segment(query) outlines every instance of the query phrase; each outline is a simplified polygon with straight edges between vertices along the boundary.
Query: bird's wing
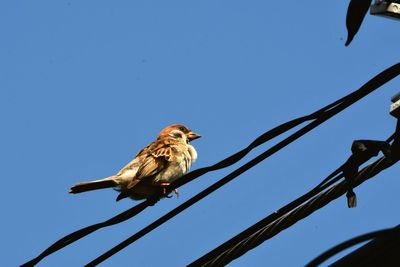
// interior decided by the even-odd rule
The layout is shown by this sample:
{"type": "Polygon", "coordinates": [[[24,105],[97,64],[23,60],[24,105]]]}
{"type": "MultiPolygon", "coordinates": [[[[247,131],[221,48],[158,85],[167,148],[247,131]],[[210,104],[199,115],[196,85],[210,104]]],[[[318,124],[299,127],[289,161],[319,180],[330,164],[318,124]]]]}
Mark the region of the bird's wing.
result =
{"type": "Polygon", "coordinates": [[[137,157],[139,158],[140,164],[136,173],[132,180],[128,185],[128,189],[132,188],[142,180],[147,177],[154,176],[163,170],[168,166],[169,162],[173,160],[175,151],[174,144],[173,140],[158,140],[154,142],[140,152],[137,157]]]}
{"type": "Polygon", "coordinates": [[[132,179],[136,176],[137,170],[140,166],[143,160],[143,159],[147,157],[150,151],[154,150],[157,144],[156,140],[147,146],[140,150],[135,157],[118,172],[116,176],[124,176],[128,178],[126,179],[132,179]]]}

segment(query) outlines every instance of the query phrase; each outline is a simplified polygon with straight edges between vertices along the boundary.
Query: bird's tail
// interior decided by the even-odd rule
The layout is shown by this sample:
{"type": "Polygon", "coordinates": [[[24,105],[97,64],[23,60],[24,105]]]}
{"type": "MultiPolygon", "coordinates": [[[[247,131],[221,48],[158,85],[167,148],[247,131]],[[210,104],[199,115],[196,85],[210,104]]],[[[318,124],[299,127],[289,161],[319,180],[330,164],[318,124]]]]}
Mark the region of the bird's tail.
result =
{"type": "Polygon", "coordinates": [[[111,176],[104,179],[94,181],[86,182],[82,182],[78,183],[71,187],[69,193],[74,194],[88,191],[106,188],[114,187],[118,185],[118,184],[114,178],[116,177],[112,176],[111,176]]]}

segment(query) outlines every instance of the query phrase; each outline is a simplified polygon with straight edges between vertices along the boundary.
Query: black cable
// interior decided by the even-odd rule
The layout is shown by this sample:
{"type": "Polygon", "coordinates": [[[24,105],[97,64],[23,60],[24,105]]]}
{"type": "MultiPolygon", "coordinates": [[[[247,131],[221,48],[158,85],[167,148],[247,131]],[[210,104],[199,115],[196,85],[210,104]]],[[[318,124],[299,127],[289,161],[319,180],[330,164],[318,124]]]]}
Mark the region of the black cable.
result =
{"type": "Polygon", "coordinates": [[[256,231],[247,235],[239,234],[233,238],[237,240],[232,247],[222,252],[213,250],[211,253],[208,253],[204,256],[190,264],[189,266],[223,266],[246,253],[248,251],[256,247],[265,241],[271,238],[283,230],[291,226],[299,220],[306,217],[315,211],[327,204],[335,198],[340,196],[346,192],[346,186],[344,181],[325,192],[322,192],[311,200],[279,218],[273,222],[265,225],[256,231]]]}
{"type": "MultiPolygon", "coordinates": [[[[268,220],[268,218],[275,217],[273,213],[259,222],[231,239],[190,264],[189,266],[223,266],[264,242],[290,226],[321,208],[342,195],[347,191],[347,186],[345,181],[343,181],[320,193],[312,199],[274,220],[268,220]]],[[[357,186],[366,180],[374,176],[383,170],[393,165],[398,159],[394,161],[383,157],[371,164],[361,170],[354,182],[354,185],[357,186]]]]}
{"type": "MultiPolygon", "coordinates": [[[[306,121],[319,117],[319,118],[328,116],[320,122],[314,121],[308,125],[310,128],[291,141],[289,143],[293,141],[339,112],[351,105],[393,78],[397,76],[400,72],[400,63],[392,66],[380,73],[369,81],[359,89],[348,95],[309,115],[298,118],[283,124],[263,134],[254,141],[246,148],[223,160],[211,166],[195,170],[185,175],[170,185],[168,189],[172,190],[189,182],[206,173],[232,165],[241,159],[253,149],[258,146],[306,121]],[[311,126],[314,122],[315,125],[311,126]]],[[[95,224],[71,234],[59,240],[34,259],[38,262],[48,255],[89,234],[99,229],[95,224]],[[88,227],[91,231],[85,231],[88,227]]],[[[116,217],[122,216],[120,222],[128,219],[136,215],[150,205],[153,204],[153,201],[144,201],[133,208],[141,211],[134,213],[122,213],[116,217]]],[[[209,188],[211,193],[221,186],[230,181],[224,182],[217,182],[209,188]]],[[[283,141],[269,150],[271,155],[288,144],[285,144],[278,149],[278,145],[283,144],[283,141]],[[272,152],[274,147],[276,150],[272,152]]],[[[232,173],[233,177],[232,179],[244,172],[239,170],[240,168],[232,173]]],[[[253,166],[260,162],[257,158],[252,161],[253,166]]],[[[301,130],[295,133],[300,133],[301,130]]]]}
{"type": "MultiPolygon", "coordinates": [[[[332,184],[342,177],[343,175],[332,178],[343,166],[343,164],[316,187],[308,193],[279,210],[279,214],[276,212],[270,215],[265,218],[241,233],[208,253],[194,262],[192,266],[205,265],[207,261],[212,262],[211,266],[216,263],[216,259],[221,257],[229,253],[232,254],[233,252],[227,250],[233,250],[233,247],[240,243],[245,244],[244,240],[258,231],[266,226],[270,225],[280,217],[284,218],[284,213],[288,213],[292,210],[294,205],[298,205],[312,194],[316,192],[317,188],[324,189],[332,184]]],[[[391,146],[391,158],[386,160],[387,161],[386,165],[381,165],[381,169],[377,169],[377,166],[382,163],[382,159],[366,167],[358,173],[360,173],[368,178],[374,176],[382,170],[392,165],[400,159],[400,138],[394,139],[400,135],[400,123],[398,120],[396,127],[396,131],[385,141],[388,143],[394,140],[391,146]],[[369,176],[366,176],[367,170],[369,176]]],[[[314,203],[311,200],[310,203],[314,203]]],[[[217,263],[221,265],[221,262],[217,263]]],[[[250,249],[249,247],[246,251],[250,249]]]]}
{"type": "Polygon", "coordinates": [[[338,245],[337,245],[323,253],[313,260],[306,265],[306,267],[312,267],[317,266],[321,264],[333,256],[353,246],[366,241],[377,238],[382,238],[393,235],[394,234],[399,234],[399,229],[400,228],[396,227],[394,228],[390,228],[382,230],[372,232],[355,237],[344,242],[338,245]]]}
{"type": "Polygon", "coordinates": [[[246,148],[222,161],[209,167],[198,169],[187,174],[172,183],[169,187],[171,191],[197,178],[198,177],[211,171],[217,170],[231,165],[243,158],[249,151],[246,154],[242,155],[242,153],[251,147],[257,146],[289,130],[283,130],[287,125],[291,125],[290,129],[300,124],[300,119],[304,122],[313,118],[318,118],[324,114],[327,114],[346,102],[345,107],[341,109],[337,113],[358,101],[367,95],[374,91],[400,74],[400,63],[397,63],[386,69],[371,79],[357,90],[311,114],[291,121],[283,124],[273,129],[262,135],[246,148]]]}
{"type": "MultiPolygon", "coordinates": [[[[251,150],[300,124],[318,117],[320,114],[334,106],[346,97],[336,101],[313,113],[290,121],[282,124],[268,131],[260,136],[247,147],[223,160],[213,165],[196,170],[188,174],[192,180],[206,173],[224,168],[234,164],[248,154],[251,150]]],[[[37,257],[26,263],[26,267],[37,263],[47,256],[97,230],[106,226],[108,226],[127,220],[138,214],[153,202],[145,201],[127,211],[122,213],[107,221],[109,223],[98,223],[78,230],[62,238],[57,241],[44,251],[37,257]],[[138,212],[128,212],[131,210],[134,210],[138,212]],[[118,220],[113,219],[118,217],[118,220]]]]}
{"type": "MultiPolygon", "coordinates": [[[[239,175],[271,155],[276,152],[277,147],[284,147],[286,142],[288,144],[305,133],[313,128],[307,128],[315,122],[315,121],[308,125],[293,134],[273,147],[241,167],[212,185],[198,194],[160,218],[138,232],[114,247],[89,263],[87,266],[94,266],[102,262],[113,255],[137,240],[142,237],[181,212],[197,202],[222,186],[235,178],[239,175]],[[294,140],[294,136],[298,136],[294,140]]],[[[293,208],[296,203],[296,205],[316,194],[331,184],[329,181],[333,176],[340,172],[343,166],[343,165],[321,182],[318,186],[302,197],[293,203],[287,208],[293,208]]],[[[344,176],[342,175],[333,180],[336,181],[344,176]]],[[[323,120],[317,123],[314,127],[323,122],[323,120]]],[[[392,135],[388,140],[392,139],[394,135],[392,135]]],[[[328,119],[329,117],[324,118],[328,119]]]]}
{"type": "MultiPolygon", "coordinates": [[[[289,213],[294,207],[299,205],[320,191],[321,191],[328,187],[339,179],[343,177],[343,174],[332,179],[332,177],[336,175],[343,168],[344,164],[336,170],[311,191],[294,201],[278,211],[270,215],[265,218],[241,233],[213,250],[194,262],[193,266],[203,265],[208,260],[214,264],[216,263],[216,258],[220,257],[229,250],[230,250],[239,243],[244,244],[244,239],[249,239],[249,237],[264,227],[264,228],[280,218],[282,219],[285,215],[285,213],[289,213]],[[209,259],[215,259],[212,261],[209,259]]],[[[388,165],[383,168],[390,166],[399,160],[400,152],[400,138],[395,139],[396,135],[398,137],[400,133],[400,124],[398,120],[395,133],[390,136],[386,141],[386,144],[394,140],[391,146],[391,157],[388,161],[388,165]]],[[[367,171],[371,177],[382,170],[376,170],[376,167],[380,162],[380,161],[363,169],[360,173],[366,176],[365,172],[367,171]]],[[[217,263],[221,265],[221,262],[217,263]]]]}
{"type": "MultiPolygon", "coordinates": [[[[95,266],[110,257],[116,253],[134,242],[147,234],[178,214],[196,202],[192,203],[191,199],[169,212],[152,223],[139,231],[130,237],[97,258],[84,266],[95,266]]],[[[299,204],[303,202],[313,196],[318,192],[318,189],[322,190],[325,189],[332,184],[336,182],[344,176],[341,175],[320,186],[315,188],[311,191],[305,195],[279,210],[274,213],[274,217],[277,216],[288,209],[295,204],[299,204]]]]}
{"type": "MultiPolygon", "coordinates": [[[[385,83],[397,76],[400,72],[400,63],[398,63],[381,72],[370,80],[359,89],[341,99],[342,101],[336,101],[322,109],[319,110],[323,112],[320,117],[288,137],[279,143],[247,163],[215,183],[193,197],[156,221],[141,231],[140,230],[141,236],[153,230],[166,221],[175,216],[184,210],[232,180],[241,174],[292,142],[314,128],[351,105],[378,88],[385,83]]],[[[92,266],[100,263],[113,255],[138,239],[138,236],[135,234],[124,241],[98,257],[89,263],[87,266],[92,266]]],[[[169,186],[169,190],[172,190],[187,183],[196,178],[196,171],[194,171],[177,180],[169,186]]]]}
{"type": "Polygon", "coordinates": [[[49,247],[38,256],[35,258],[20,266],[23,267],[34,266],[47,256],[62,248],[99,229],[122,222],[127,219],[125,217],[131,217],[139,213],[147,207],[148,205],[147,201],[145,201],[128,210],[106,221],[89,226],[76,231],[62,238],[49,247]]]}
{"type": "MultiPolygon", "coordinates": [[[[291,129],[306,121],[310,120],[326,109],[328,109],[338,101],[336,101],[320,110],[306,116],[300,117],[280,125],[261,135],[247,147],[223,160],[211,166],[198,169],[188,174],[192,180],[208,172],[227,167],[235,163],[241,159],[253,149],[262,144],[291,129]]],[[[129,219],[141,212],[147,207],[154,204],[154,200],[146,200],[130,209],[102,223],[98,223],[78,230],[60,239],[54,243],[44,251],[40,255],[21,266],[31,266],[38,263],[44,258],[49,255],[82,238],[87,235],[101,228],[119,223],[129,219]]],[[[157,199],[156,195],[155,199],[157,199]]]]}
{"type": "MultiPolygon", "coordinates": [[[[21,266],[31,266],[41,261],[42,259],[55,252],[93,232],[101,228],[119,223],[129,219],[141,212],[147,207],[154,204],[154,200],[146,200],[130,209],[104,222],[95,224],[76,231],[60,239],[49,247],[38,256],[30,261],[21,266]]],[[[318,111],[309,115],[298,118],[280,125],[263,134],[254,141],[246,148],[215,164],[209,167],[198,169],[190,173],[192,180],[208,172],[216,170],[232,165],[241,159],[253,149],[267,141],[283,133],[312,118],[321,111],[329,108],[333,103],[318,111]]],[[[154,199],[158,198],[156,195],[154,199]]]]}
{"type": "MultiPolygon", "coordinates": [[[[215,183],[199,193],[153,223],[142,230],[139,235],[142,236],[153,230],[165,222],[210,194],[235,178],[286,146],[321,124],[339,112],[330,111],[319,119],[315,120],[266,151],[247,163],[243,165],[234,171],[215,183]]],[[[94,266],[102,262],[138,239],[135,234],[95,259],[85,266],[94,266]]],[[[346,105],[340,108],[344,109],[346,105]]]]}

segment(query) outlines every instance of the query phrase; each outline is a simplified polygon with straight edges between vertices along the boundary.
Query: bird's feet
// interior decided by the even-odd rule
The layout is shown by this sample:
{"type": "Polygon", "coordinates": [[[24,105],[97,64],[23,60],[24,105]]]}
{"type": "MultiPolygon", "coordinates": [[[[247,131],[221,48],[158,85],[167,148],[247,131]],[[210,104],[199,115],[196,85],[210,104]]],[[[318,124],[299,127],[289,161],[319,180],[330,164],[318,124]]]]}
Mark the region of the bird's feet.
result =
{"type": "MultiPolygon", "coordinates": [[[[171,192],[167,192],[167,188],[170,184],[171,183],[164,182],[162,183],[160,183],[161,188],[162,186],[163,191],[163,195],[167,198],[171,198],[173,196],[168,194],[170,193],[171,193],[171,192]]],[[[176,194],[177,198],[179,197],[179,193],[178,189],[174,189],[172,192],[173,192],[176,194]]]]}

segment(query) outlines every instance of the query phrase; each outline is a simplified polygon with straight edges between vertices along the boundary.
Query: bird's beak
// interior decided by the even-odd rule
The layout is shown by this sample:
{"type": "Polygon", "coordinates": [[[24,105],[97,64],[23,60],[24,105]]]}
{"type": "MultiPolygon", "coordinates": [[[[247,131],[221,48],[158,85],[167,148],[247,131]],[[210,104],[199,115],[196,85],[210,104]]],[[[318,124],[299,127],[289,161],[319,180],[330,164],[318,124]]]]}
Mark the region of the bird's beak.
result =
{"type": "Polygon", "coordinates": [[[187,137],[190,142],[191,141],[197,139],[201,137],[202,136],[198,134],[191,131],[187,134],[187,137]]]}

